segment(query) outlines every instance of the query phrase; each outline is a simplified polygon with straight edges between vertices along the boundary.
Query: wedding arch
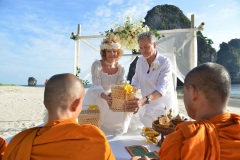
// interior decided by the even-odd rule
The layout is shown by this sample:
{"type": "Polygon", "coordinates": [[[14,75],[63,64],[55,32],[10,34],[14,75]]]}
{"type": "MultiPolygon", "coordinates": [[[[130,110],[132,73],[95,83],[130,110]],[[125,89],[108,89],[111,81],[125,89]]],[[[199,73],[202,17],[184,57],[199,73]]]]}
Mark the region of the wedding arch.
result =
{"type": "MultiPolygon", "coordinates": [[[[186,74],[193,68],[197,65],[197,31],[202,31],[203,29],[204,23],[202,23],[196,28],[181,29],[165,30],[159,30],[156,32],[160,35],[165,35],[157,41],[157,49],[160,53],[164,55],[170,59],[173,65],[173,76],[174,82],[176,87],[177,78],[183,82],[186,74]]],[[[80,44],[81,41],[96,52],[100,54],[99,49],[100,42],[97,47],[91,44],[84,39],[101,39],[105,36],[99,35],[81,36],[81,26],[79,23],[77,33],[73,39],[75,40],[75,50],[74,59],[73,72],[76,76],[77,68],[79,66],[80,44]]],[[[124,54],[123,56],[133,57],[130,59],[132,60],[139,55],[133,54],[124,54]]],[[[91,76],[90,70],[85,74],[87,75],[83,75],[84,79],[91,76]]],[[[129,67],[131,60],[128,64],[124,64],[124,67],[129,67]]],[[[89,63],[89,68],[91,65],[89,63]]]]}

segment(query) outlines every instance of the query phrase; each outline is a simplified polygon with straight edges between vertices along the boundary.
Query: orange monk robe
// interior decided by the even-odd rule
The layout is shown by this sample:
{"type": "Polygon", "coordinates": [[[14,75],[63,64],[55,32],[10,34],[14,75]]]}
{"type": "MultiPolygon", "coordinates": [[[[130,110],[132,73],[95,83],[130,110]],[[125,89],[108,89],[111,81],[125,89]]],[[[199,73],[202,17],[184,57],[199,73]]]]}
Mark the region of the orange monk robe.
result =
{"type": "Polygon", "coordinates": [[[2,138],[0,136],[0,160],[2,159],[4,152],[6,149],[8,143],[2,138]]]}
{"type": "Polygon", "coordinates": [[[192,159],[203,160],[233,160],[240,159],[240,116],[235,114],[226,113],[218,115],[207,120],[198,120],[194,122],[185,122],[177,125],[175,132],[169,135],[165,138],[160,150],[159,155],[161,160],[173,160],[177,159],[188,160],[192,159]]]}
{"type": "Polygon", "coordinates": [[[52,121],[48,123],[43,127],[38,127],[26,130],[16,135],[10,142],[6,150],[4,155],[3,160],[18,160],[22,159],[25,160],[29,159],[38,160],[75,160],[79,159],[86,160],[115,160],[113,153],[107,140],[104,133],[99,129],[92,125],[79,125],[75,119],[64,120],[52,121]]]}

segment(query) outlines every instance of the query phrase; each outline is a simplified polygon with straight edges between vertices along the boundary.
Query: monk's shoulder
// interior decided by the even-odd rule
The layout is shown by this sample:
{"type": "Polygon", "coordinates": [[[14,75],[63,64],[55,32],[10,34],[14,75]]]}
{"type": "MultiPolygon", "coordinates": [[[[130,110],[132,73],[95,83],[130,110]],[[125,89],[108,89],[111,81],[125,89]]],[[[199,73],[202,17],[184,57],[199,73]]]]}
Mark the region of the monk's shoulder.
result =
{"type": "Polygon", "coordinates": [[[10,141],[12,143],[17,141],[21,141],[23,139],[28,135],[33,132],[39,129],[40,128],[42,127],[32,127],[34,128],[30,128],[22,131],[15,135],[10,141]]]}
{"type": "MultiPolygon", "coordinates": [[[[6,140],[1,137],[0,138],[0,151],[4,151],[2,150],[4,149],[5,151],[5,149],[7,145],[8,144],[6,140]]],[[[1,152],[0,153],[1,155],[1,152]]]]}
{"type": "Polygon", "coordinates": [[[7,143],[6,140],[1,137],[0,138],[0,147],[6,143],[7,143]]]}
{"type": "Polygon", "coordinates": [[[184,122],[177,125],[176,130],[182,132],[184,136],[185,135],[186,136],[192,133],[195,133],[198,129],[201,124],[202,123],[200,123],[196,121],[187,121],[189,122],[184,122]]]}
{"type": "Polygon", "coordinates": [[[85,129],[87,129],[97,131],[101,131],[99,128],[94,125],[90,124],[83,124],[78,126],[80,126],[80,128],[85,129]]]}
{"type": "Polygon", "coordinates": [[[82,134],[91,135],[97,136],[95,135],[97,135],[105,137],[103,131],[97,127],[93,125],[89,124],[84,124],[82,125],[78,125],[79,129],[82,134]]]}
{"type": "Polygon", "coordinates": [[[187,122],[183,122],[177,125],[176,129],[182,129],[180,130],[185,129],[190,129],[194,128],[199,125],[198,122],[194,121],[185,121],[187,122]]]}
{"type": "Polygon", "coordinates": [[[41,127],[32,127],[34,128],[30,128],[22,131],[15,135],[16,136],[27,135],[32,132],[39,129],[39,128],[43,128],[41,127]]]}
{"type": "Polygon", "coordinates": [[[236,123],[240,124],[240,115],[239,114],[231,113],[231,115],[230,113],[231,117],[235,123],[236,123]]]}

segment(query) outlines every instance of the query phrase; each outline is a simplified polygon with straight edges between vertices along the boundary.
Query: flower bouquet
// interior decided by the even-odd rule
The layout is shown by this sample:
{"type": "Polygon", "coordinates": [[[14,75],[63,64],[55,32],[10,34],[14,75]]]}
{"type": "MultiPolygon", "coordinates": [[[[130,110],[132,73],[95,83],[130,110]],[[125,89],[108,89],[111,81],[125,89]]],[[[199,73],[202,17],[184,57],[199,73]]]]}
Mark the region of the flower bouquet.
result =
{"type": "Polygon", "coordinates": [[[136,20],[132,19],[134,18],[127,17],[126,20],[123,20],[123,24],[116,23],[114,27],[109,30],[108,30],[103,33],[100,34],[103,35],[107,37],[115,36],[119,39],[123,49],[130,50],[135,50],[139,49],[138,45],[137,38],[140,33],[150,31],[150,29],[147,25],[143,24],[145,21],[144,19],[136,20]]]}

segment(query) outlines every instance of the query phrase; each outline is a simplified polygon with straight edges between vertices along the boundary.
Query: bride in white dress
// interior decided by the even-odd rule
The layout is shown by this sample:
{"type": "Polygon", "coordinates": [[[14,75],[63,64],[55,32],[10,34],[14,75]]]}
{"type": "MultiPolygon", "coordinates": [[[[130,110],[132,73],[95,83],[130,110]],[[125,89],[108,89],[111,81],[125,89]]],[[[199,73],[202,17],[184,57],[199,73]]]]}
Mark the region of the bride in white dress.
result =
{"type": "Polygon", "coordinates": [[[99,107],[100,111],[100,125],[105,128],[116,131],[116,134],[122,134],[127,132],[130,121],[133,114],[132,112],[114,112],[108,108],[112,104],[112,99],[110,95],[111,91],[111,85],[121,84],[121,82],[125,80],[124,77],[125,71],[122,65],[118,63],[119,58],[122,56],[123,52],[120,45],[115,38],[107,38],[102,41],[100,47],[101,51],[100,52],[102,59],[94,61],[91,68],[92,80],[92,86],[88,90],[85,95],[83,102],[83,107],[95,104],[99,107]]]}

